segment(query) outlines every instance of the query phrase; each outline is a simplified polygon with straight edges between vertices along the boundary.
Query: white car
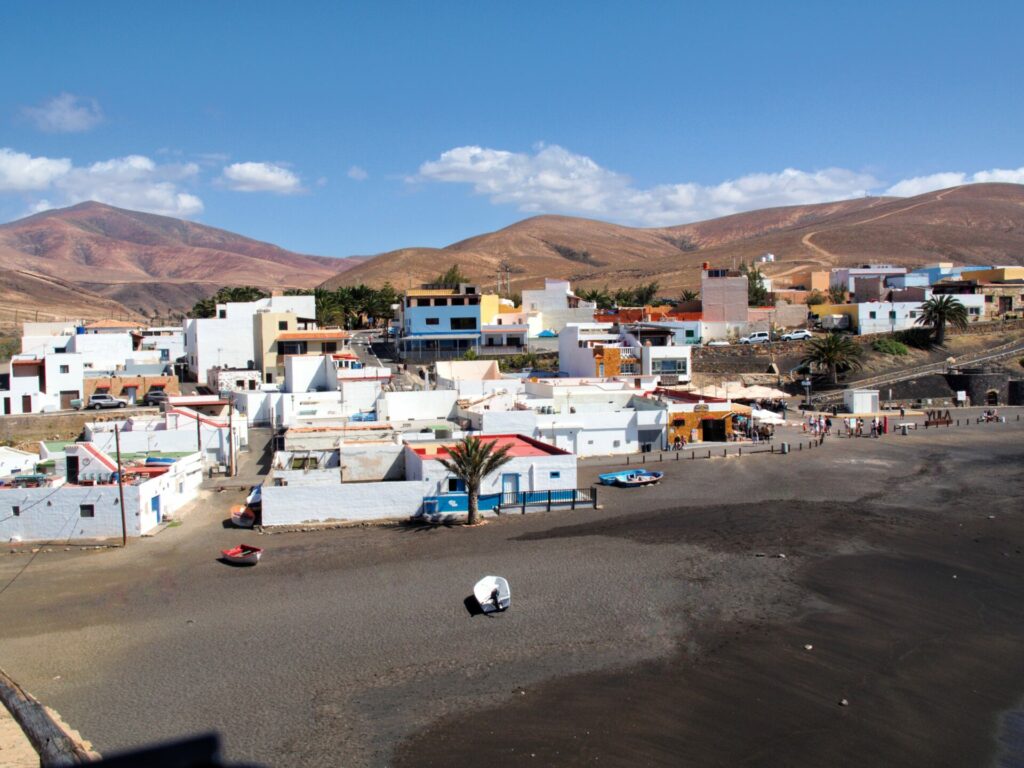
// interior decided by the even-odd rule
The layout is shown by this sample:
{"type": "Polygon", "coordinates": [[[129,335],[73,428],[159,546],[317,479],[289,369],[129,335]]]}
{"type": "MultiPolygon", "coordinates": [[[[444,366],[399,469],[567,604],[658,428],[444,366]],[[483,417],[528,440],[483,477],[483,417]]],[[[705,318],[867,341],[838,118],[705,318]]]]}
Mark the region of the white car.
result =
{"type": "Polygon", "coordinates": [[[739,339],[739,343],[748,345],[769,343],[771,341],[769,332],[765,331],[754,332],[745,337],[739,339]]]}
{"type": "Polygon", "coordinates": [[[730,342],[725,340],[714,340],[706,343],[706,346],[711,347],[725,347],[730,346],[730,342]]]}
{"type": "Polygon", "coordinates": [[[785,341],[807,340],[814,338],[812,333],[806,329],[798,329],[782,335],[781,339],[785,341]]]}

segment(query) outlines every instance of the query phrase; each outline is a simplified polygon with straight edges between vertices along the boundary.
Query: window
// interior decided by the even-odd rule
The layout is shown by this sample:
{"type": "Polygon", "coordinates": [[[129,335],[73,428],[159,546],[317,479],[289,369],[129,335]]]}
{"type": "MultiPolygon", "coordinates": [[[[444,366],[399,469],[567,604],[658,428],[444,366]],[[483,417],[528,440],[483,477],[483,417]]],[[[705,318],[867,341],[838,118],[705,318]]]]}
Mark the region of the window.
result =
{"type": "Polygon", "coordinates": [[[309,456],[292,457],[291,468],[293,470],[303,470],[318,469],[318,461],[317,457],[309,456]]]}
{"type": "Polygon", "coordinates": [[[12,506],[12,513],[14,517],[16,517],[20,516],[20,506],[12,506]]]}
{"type": "Polygon", "coordinates": [[[896,319],[897,315],[896,311],[894,310],[890,310],[889,313],[889,318],[892,320],[896,319]]]}
{"type": "Polygon", "coordinates": [[[549,474],[549,478],[552,479],[560,479],[560,471],[550,471],[549,474]]]}
{"type": "Polygon", "coordinates": [[[465,306],[467,300],[463,297],[453,297],[451,301],[451,306],[465,306]]]}
{"type": "Polygon", "coordinates": [[[662,359],[652,361],[652,373],[657,374],[685,374],[687,371],[687,361],[683,359],[676,360],[672,359],[662,359]]]}
{"type": "Polygon", "coordinates": [[[218,318],[223,319],[227,318],[226,317],[226,310],[224,309],[220,309],[222,310],[218,310],[218,318]]]}
{"type": "Polygon", "coordinates": [[[598,366],[598,369],[597,373],[598,377],[604,377],[605,373],[604,363],[600,363],[598,366]]]}
{"type": "Polygon", "coordinates": [[[238,389],[244,389],[245,385],[245,381],[243,380],[236,380],[235,383],[235,387],[238,389]]]}
{"type": "Polygon", "coordinates": [[[80,517],[85,518],[91,518],[95,517],[95,510],[93,504],[81,504],[80,507],[80,517]]]}
{"type": "Polygon", "coordinates": [[[621,443],[621,441],[619,440],[614,440],[613,443],[613,447],[620,447],[621,443]]]}
{"type": "Polygon", "coordinates": [[[876,319],[877,317],[877,312],[875,311],[870,311],[869,314],[869,319],[876,319]]]}
{"type": "Polygon", "coordinates": [[[635,363],[624,363],[620,365],[620,374],[626,375],[627,374],[635,374],[639,373],[639,366],[635,363]]]}
{"type": "Polygon", "coordinates": [[[451,318],[450,323],[451,330],[477,330],[477,322],[476,318],[470,317],[468,318],[451,318]]]}
{"type": "Polygon", "coordinates": [[[994,299],[994,295],[986,295],[985,298],[985,302],[988,303],[993,303],[994,299]]]}
{"type": "Polygon", "coordinates": [[[62,374],[68,374],[70,371],[70,367],[67,365],[60,365],[59,368],[59,372],[62,374]]]}
{"type": "Polygon", "coordinates": [[[981,313],[981,307],[969,307],[968,309],[970,316],[979,316],[981,313]]]}
{"type": "Polygon", "coordinates": [[[461,492],[465,490],[465,486],[464,481],[458,478],[448,478],[448,492],[461,492]]]}
{"type": "Polygon", "coordinates": [[[283,320],[285,321],[279,321],[278,324],[278,330],[285,331],[289,330],[288,329],[288,324],[287,320],[283,320]]]}
{"type": "Polygon", "coordinates": [[[323,353],[328,354],[334,354],[337,350],[337,342],[323,342],[323,353]]]}
{"type": "Polygon", "coordinates": [[[695,334],[694,330],[685,330],[685,338],[694,338],[695,334]]]}
{"type": "Polygon", "coordinates": [[[439,326],[439,318],[435,317],[429,317],[424,319],[425,325],[435,326],[439,326]]]}
{"type": "Polygon", "coordinates": [[[266,383],[273,383],[274,379],[272,373],[268,372],[267,374],[266,372],[266,383]]]}

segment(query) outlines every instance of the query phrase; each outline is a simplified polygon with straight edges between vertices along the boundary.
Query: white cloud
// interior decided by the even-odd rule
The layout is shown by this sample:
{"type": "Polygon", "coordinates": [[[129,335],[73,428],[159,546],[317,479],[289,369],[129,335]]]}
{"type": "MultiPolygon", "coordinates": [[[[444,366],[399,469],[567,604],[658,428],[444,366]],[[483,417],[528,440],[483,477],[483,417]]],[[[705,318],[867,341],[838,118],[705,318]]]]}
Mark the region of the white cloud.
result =
{"type": "Polygon", "coordinates": [[[821,202],[867,195],[881,183],[871,175],[833,167],[812,172],[789,169],[780,172],[752,174],[710,186],[693,183],[665,184],[640,189],[626,176],[601,167],[591,159],[554,145],[538,147],[532,155],[472,146],[458,147],[443,153],[438,159],[421,165],[417,179],[472,184],[475,193],[488,196],[494,203],[515,204],[524,212],[565,212],[648,226],[660,226],[704,219],[764,207],[821,202]]]}
{"type": "Polygon", "coordinates": [[[94,99],[79,97],[69,93],[63,93],[37,107],[23,107],[22,113],[34,123],[38,129],[51,133],[66,133],[87,131],[103,121],[103,114],[98,102],[94,99]]]}
{"type": "Polygon", "coordinates": [[[242,162],[226,166],[223,170],[223,178],[228,187],[236,191],[249,192],[270,192],[278,194],[293,194],[302,191],[300,179],[295,173],[278,164],[263,162],[242,162]]]}
{"type": "Polygon", "coordinates": [[[970,183],[987,183],[996,182],[1024,184],[1024,167],[1014,169],[994,169],[978,171],[972,174],[961,172],[942,172],[903,180],[893,185],[886,190],[885,194],[899,196],[912,196],[932,191],[970,183]]]}
{"type": "Polygon", "coordinates": [[[47,189],[54,180],[68,173],[72,166],[70,159],[58,158],[36,157],[7,148],[0,148],[0,192],[13,191],[34,191],[47,189]]]}
{"type": "Polygon", "coordinates": [[[347,172],[347,176],[352,179],[358,181],[363,181],[367,179],[369,175],[365,169],[357,165],[352,165],[347,172]]]}
{"type": "Polygon", "coordinates": [[[180,184],[198,175],[199,167],[195,163],[175,164],[158,164],[146,156],[132,155],[98,162],[84,166],[75,166],[70,160],[31,156],[6,148],[0,148],[0,192],[29,193],[29,208],[34,212],[94,200],[121,207],[165,215],[191,217],[203,212],[203,203],[199,197],[182,189],[180,184]],[[30,194],[46,191],[46,197],[35,198],[30,194]]]}

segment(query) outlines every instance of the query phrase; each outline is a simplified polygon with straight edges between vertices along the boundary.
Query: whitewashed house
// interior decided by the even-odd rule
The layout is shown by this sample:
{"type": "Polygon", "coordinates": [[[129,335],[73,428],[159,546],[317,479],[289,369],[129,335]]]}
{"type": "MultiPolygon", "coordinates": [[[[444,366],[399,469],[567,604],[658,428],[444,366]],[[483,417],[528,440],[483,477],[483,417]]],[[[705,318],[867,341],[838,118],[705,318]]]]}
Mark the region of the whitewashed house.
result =
{"type": "MultiPolygon", "coordinates": [[[[80,443],[66,447],[65,474],[53,476],[38,487],[0,486],[0,541],[38,541],[65,542],[118,538],[122,535],[122,520],[119,489],[116,480],[116,461],[89,444],[80,443]]],[[[198,453],[180,458],[166,467],[143,469],[123,464],[124,480],[124,529],[129,538],[144,535],[181,510],[183,506],[195,499],[202,480],[202,467],[198,453]]]]}
{"type": "Polygon", "coordinates": [[[10,447],[0,446],[0,480],[21,474],[32,473],[36,464],[40,460],[39,455],[10,447]]]}

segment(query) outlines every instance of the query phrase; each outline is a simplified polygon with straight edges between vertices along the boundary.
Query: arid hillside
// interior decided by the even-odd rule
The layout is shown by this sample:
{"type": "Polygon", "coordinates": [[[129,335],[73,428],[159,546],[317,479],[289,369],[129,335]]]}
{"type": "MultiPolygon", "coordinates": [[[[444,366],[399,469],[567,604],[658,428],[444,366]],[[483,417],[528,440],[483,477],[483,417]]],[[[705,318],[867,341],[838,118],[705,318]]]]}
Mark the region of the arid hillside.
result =
{"type": "Polygon", "coordinates": [[[698,285],[701,262],[730,266],[771,251],[778,260],[764,271],[771,277],[805,266],[842,266],[873,262],[892,262],[911,265],[936,262],[1024,264],[1024,185],[976,183],[909,198],[866,198],[830,203],[759,210],[681,226],[653,229],[633,228],[566,216],[540,216],[441,248],[408,248],[381,254],[330,279],[327,286],[365,282],[376,286],[388,280],[400,289],[432,278],[453,262],[482,285],[494,284],[503,263],[509,264],[513,289],[533,287],[544,277],[565,277],[582,286],[630,284],[658,280],[666,292],[698,285]]]}
{"type": "Polygon", "coordinates": [[[57,315],[160,314],[187,309],[197,299],[211,294],[221,286],[252,285],[268,288],[305,288],[314,286],[359,260],[303,255],[219,229],[177,219],[121,209],[91,201],[65,209],[48,211],[0,226],[0,300],[13,308],[57,315]]]}

